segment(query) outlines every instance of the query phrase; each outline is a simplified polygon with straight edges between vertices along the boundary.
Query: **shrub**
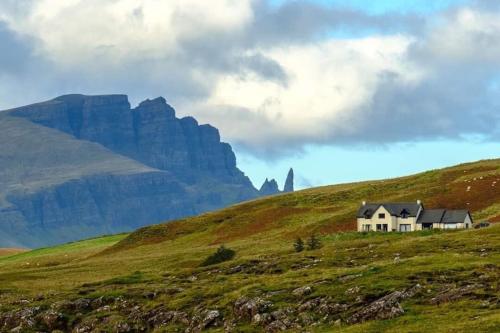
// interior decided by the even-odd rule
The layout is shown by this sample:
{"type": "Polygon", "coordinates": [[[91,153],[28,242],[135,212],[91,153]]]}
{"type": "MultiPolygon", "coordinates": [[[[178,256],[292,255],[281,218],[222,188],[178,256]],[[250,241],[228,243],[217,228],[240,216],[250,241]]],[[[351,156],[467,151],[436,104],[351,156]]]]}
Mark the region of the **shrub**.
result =
{"type": "Polygon", "coordinates": [[[227,248],[223,245],[221,245],[214,254],[213,254],[206,258],[204,262],[200,265],[205,266],[217,264],[226,261],[231,260],[235,255],[235,251],[231,249],[227,248]]]}
{"type": "Polygon", "coordinates": [[[319,239],[315,234],[311,235],[307,242],[307,243],[308,250],[313,250],[318,249],[321,247],[321,243],[319,239]]]}
{"type": "Polygon", "coordinates": [[[304,249],[304,243],[303,241],[299,236],[294,243],[294,248],[296,252],[302,252],[304,249]]]}

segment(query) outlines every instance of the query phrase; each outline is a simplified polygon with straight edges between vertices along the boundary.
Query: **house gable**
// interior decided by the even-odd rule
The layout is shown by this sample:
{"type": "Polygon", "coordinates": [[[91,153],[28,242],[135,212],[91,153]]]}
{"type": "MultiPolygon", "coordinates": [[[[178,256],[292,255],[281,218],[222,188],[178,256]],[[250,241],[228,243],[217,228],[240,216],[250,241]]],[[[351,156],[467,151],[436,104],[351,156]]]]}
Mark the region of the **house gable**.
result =
{"type": "Polygon", "coordinates": [[[367,203],[361,206],[358,210],[357,217],[371,219],[376,213],[380,207],[384,207],[388,214],[392,216],[399,217],[417,217],[422,209],[423,209],[423,205],[419,202],[413,202],[411,203],[367,203]]]}

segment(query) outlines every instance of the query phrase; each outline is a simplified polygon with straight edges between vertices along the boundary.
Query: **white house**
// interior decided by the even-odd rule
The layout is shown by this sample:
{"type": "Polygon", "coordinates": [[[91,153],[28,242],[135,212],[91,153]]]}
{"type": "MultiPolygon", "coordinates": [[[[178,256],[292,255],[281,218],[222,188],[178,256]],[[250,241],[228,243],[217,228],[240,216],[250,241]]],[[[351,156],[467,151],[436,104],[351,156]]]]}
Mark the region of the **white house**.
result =
{"type": "Polygon", "coordinates": [[[394,231],[405,232],[429,229],[450,229],[471,228],[473,223],[472,217],[468,210],[425,209],[422,203],[419,200],[412,203],[368,203],[364,202],[357,212],[357,228],[358,232],[375,231],[389,232],[394,231]]]}

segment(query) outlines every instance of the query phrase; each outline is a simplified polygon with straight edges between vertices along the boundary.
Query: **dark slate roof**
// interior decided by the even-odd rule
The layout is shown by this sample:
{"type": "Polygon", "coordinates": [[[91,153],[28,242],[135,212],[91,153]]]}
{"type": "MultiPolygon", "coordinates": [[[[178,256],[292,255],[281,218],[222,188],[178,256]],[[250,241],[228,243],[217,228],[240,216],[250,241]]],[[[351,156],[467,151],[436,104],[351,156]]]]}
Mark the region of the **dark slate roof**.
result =
{"type": "Polygon", "coordinates": [[[456,210],[434,209],[427,209],[429,210],[424,210],[417,220],[417,223],[463,223],[469,213],[469,210],[456,210]]]}
{"type": "Polygon", "coordinates": [[[437,223],[441,222],[443,217],[445,214],[446,210],[444,209],[425,209],[418,218],[417,223],[437,223]]]}
{"type": "Polygon", "coordinates": [[[470,211],[466,210],[447,210],[443,218],[442,223],[463,223],[470,211]]]}
{"type": "Polygon", "coordinates": [[[418,213],[419,209],[422,205],[415,202],[409,203],[368,203],[360,207],[356,216],[361,218],[365,217],[370,218],[380,206],[384,206],[387,211],[393,216],[397,216],[400,217],[404,210],[406,211],[409,217],[416,217],[418,213]]]}

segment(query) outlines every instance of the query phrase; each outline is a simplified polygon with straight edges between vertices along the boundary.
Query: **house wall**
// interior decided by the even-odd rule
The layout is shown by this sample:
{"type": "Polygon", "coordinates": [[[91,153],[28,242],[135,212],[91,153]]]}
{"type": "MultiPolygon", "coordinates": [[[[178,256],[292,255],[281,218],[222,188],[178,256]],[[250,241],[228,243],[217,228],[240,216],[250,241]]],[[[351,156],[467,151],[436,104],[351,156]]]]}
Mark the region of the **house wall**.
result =
{"type": "MultiPolygon", "coordinates": [[[[409,224],[411,229],[408,231],[415,231],[422,230],[422,224],[417,222],[418,219],[424,208],[420,207],[416,217],[412,217],[404,218],[392,216],[383,206],[380,206],[373,215],[371,219],[357,218],[357,228],[358,232],[365,231],[364,226],[366,225],[370,225],[370,231],[377,231],[376,227],[378,223],[379,224],[388,224],[388,232],[396,231],[400,231],[400,224],[409,224]],[[381,213],[385,214],[385,218],[378,218],[381,213]]],[[[470,215],[467,215],[463,223],[456,223],[456,229],[468,228],[472,228],[472,221],[470,215]]],[[[450,225],[445,224],[437,222],[433,223],[433,229],[446,229],[450,227],[450,225]]]]}
{"type": "Polygon", "coordinates": [[[465,220],[464,223],[464,227],[468,227],[469,229],[473,227],[472,226],[473,223],[471,218],[470,215],[467,215],[465,220]]]}
{"type": "Polygon", "coordinates": [[[357,228],[359,232],[364,231],[363,225],[370,225],[371,231],[376,231],[377,224],[388,224],[388,232],[399,231],[399,224],[411,224],[411,231],[415,231],[416,221],[416,217],[409,217],[405,219],[396,217],[391,215],[385,208],[386,207],[381,206],[376,210],[371,219],[359,218],[357,220],[357,228]],[[385,214],[385,218],[378,218],[381,213],[385,214]]]}
{"type": "MultiPolygon", "coordinates": [[[[463,223],[456,223],[456,228],[450,228],[450,224],[443,223],[439,223],[437,222],[433,223],[433,229],[455,229],[472,228],[472,221],[469,215],[467,215],[463,223]]],[[[416,230],[422,230],[422,225],[423,224],[419,223],[416,226],[416,230]]]]}
{"type": "Polygon", "coordinates": [[[413,231],[417,230],[417,226],[416,222],[417,218],[416,217],[412,217],[402,218],[398,217],[397,220],[397,224],[396,231],[399,231],[399,225],[404,224],[410,224],[411,226],[411,231],[413,231]]]}

